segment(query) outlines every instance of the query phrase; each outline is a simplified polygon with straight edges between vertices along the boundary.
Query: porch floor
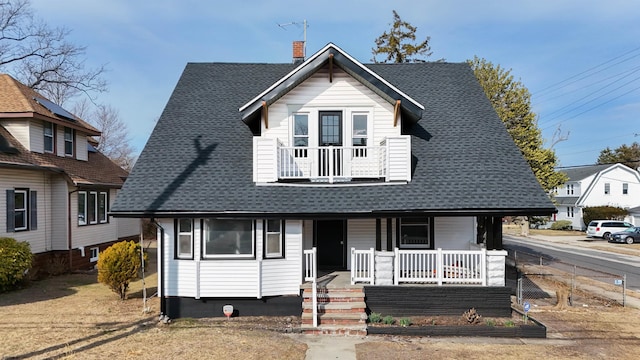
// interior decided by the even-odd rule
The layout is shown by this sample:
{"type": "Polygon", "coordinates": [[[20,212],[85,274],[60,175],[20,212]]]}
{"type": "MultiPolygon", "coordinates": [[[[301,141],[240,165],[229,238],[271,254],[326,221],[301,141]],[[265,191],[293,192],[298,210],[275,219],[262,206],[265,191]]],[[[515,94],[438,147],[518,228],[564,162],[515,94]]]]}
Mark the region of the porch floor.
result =
{"type": "MultiPolygon", "coordinates": [[[[352,288],[357,289],[361,289],[365,286],[363,284],[359,284],[351,285],[351,273],[348,271],[334,271],[326,274],[322,276],[317,279],[317,283],[318,287],[322,288],[335,289],[345,289],[352,288]]],[[[306,282],[301,285],[301,289],[311,289],[312,285],[312,282],[306,282]]]]}

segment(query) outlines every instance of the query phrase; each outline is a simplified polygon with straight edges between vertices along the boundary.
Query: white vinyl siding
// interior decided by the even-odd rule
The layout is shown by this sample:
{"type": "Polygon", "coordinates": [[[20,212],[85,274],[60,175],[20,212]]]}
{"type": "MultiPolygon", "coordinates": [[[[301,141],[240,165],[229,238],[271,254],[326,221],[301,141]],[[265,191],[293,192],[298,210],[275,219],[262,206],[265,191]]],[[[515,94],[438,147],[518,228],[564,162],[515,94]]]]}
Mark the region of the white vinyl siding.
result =
{"type": "MultiPolygon", "coordinates": [[[[351,262],[350,249],[354,248],[357,250],[367,250],[376,247],[376,219],[353,219],[347,221],[347,247],[348,251],[347,262],[347,268],[351,269],[351,262]]],[[[386,224],[386,219],[381,220],[387,225],[386,224]]],[[[386,247],[386,243],[384,243],[383,248],[386,247]]],[[[384,234],[385,230],[382,231],[384,234]]]]}
{"type": "Polygon", "coordinates": [[[0,121],[0,124],[4,126],[19,143],[29,151],[33,151],[31,147],[31,134],[30,127],[31,121],[22,119],[20,120],[4,120],[0,121]]]}
{"type": "MultiPolygon", "coordinates": [[[[50,176],[48,173],[32,171],[8,169],[2,169],[2,176],[0,176],[0,218],[0,237],[9,237],[14,238],[19,241],[25,241],[30,244],[32,253],[40,253],[51,250],[51,227],[49,224],[51,217],[51,203],[50,176]],[[25,231],[7,232],[6,220],[7,220],[6,190],[14,190],[16,189],[26,189],[37,192],[37,229],[25,231]]],[[[29,202],[26,207],[29,209],[29,202]]],[[[60,215],[64,216],[64,212],[60,215]]]]}
{"type": "Polygon", "coordinates": [[[300,220],[287,220],[285,226],[285,258],[281,259],[267,259],[261,261],[262,269],[262,296],[289,295],[299,294],[302,281],[302,248],[303,222],[300,220]]]}
{"type": "MultiPolygon", "coordinates": [[[[61,176],[56,176],[51,178],[51,202],[52,214],[47,222],[51,226],[52,242],[52,250],[68,250],[68,228],[67,207],[68,209],[69,188],[65,179],[61,176]]],[[[77,207],[76,203],[72,203],[72,207],[77,207]]]]}
{"type": "Polygon", "coordinates": [[[322,69],[288,93],[269,107],[269,126],[267,130],[262,123],[262,136],[268,138],[279,139],[288,147],[293,136],[292,121],[292,115],[304,107],[306,111],[311,108],[316,112],[309,112],[309,146],[317,145],[318,132],[317,125],[317,112],[321,110],[331,110],[342,111],[344,124],[343,132],[345,146],[351,143],[351,115],[353,111],[367,111],[372,125],[368,140],[370,146],[377,145],[386,137],[400,135],[400,125],[393,127],[393,105],[389,103],[346,73],[334,67],[333,81],[329,83],[329,74],[327,69],[322,69]]]}
{"type": "Polygon", "coordinates": [[[76,136],[75,137],[75,143],[76,159],[84,161],[88,161],[88,144],[86,136],[87,135],[83,133],[78,131],[75,131],[76,136]]]}
{"type": "Polygon", "coordinates": [[[475,217],[436,217],[434,220],[434,236],[435,244],[434,248],[441,248],[445,250],[473,250],[470,244],[474,244],[476,239],[476,226],[475,217]]]}
{"type": "MultiPolygon", "coordinates": [[[[86,247],[107,242],[118,240],[118,220],[111,221],[115,219],[110,218],[108,223],[96,223],[93,225],[79,225],[77,221],[72,221],[72,248],[86,247]]],[[[71,194],[71,215],[72,219],[78,219],[78,206],[74,205],[78,203],[78,193],[77,191],[71,194]]],[[[115,189],[110,189],[108,199],[110,203],[108,208],[109,210],[115,199],[116,191],[115,189]]],[[[89,199],[90,190],[87,193],[87,199],[89,199]]],[[[126,221],[130,221],[130,219],[126,219],[126,221]]],[[[136,234],[140,232],[137,230],[136,234]]]]}

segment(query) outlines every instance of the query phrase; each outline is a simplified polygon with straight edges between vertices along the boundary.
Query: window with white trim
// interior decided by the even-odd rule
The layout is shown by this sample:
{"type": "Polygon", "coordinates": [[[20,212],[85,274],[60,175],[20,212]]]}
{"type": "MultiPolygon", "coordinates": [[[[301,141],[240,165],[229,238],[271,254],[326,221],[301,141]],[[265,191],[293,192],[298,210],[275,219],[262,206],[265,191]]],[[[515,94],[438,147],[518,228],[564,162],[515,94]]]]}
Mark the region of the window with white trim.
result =
{"type": "Polygon", "coordinates": [[[176,248],[175,257],[178,259],[193,259],[193,245],[194,223],[193,219],[176,219],[176,239],[175,250],[176,248]]]}
{"type": "Polygon", "coordinates": [[[253,220],[235,219],[220,219],[210,218],[203,220],[203,258],[255,258],[254,224],[253,220]]]}
{"type": "Polygon", "coordinates": [[[90,249],[90,262],[97,262],[99,258],[99,248],[97,247],[93,247],[91,248],[90,249]]]}
{"type": "Polygon", "coordinates": [[[400,218],[400,225],[399,244],[400,248],[416,248],[429,249],[433,248],[432,237],[432,218],[400,218]]]}
{"type": "Polygon", "coordinates": [[[573,195],[574,193],[574,185],[572,184],[568,184],[567,187],[567,195],[573,195]]]}
{"type": "Polygon", "coordinates": [[[628,183],[623,183],[622,186],[622,194],[624,195],[628,195],[628,183]]]}
{"type": "Polygon", "coordinates": [[[31,191],[28,189],[8,189],[6,192],[6,232],[11,232],[33,230],[37,230],[37,191],[31,191]]]}
{"type": "Polygon", "coordinates": [[[354,146],[353,153],[354,157],[365,157],[367,153],[366,152],[366,148],[368,140],[368,113],[352,113],[352,145],[354,146]],[[363,147],[362,149],[358,149],[355,147],[363,147]]]}
{"type": "Polygon", "coordinates": [[[264,255],[265,258],[280,258],[284,256],[284,241],[283,220],[265,220],[265,232],[264,255]]]}
{"type": "Polygon", "coordinates": [[[604,193],[605,195],[609,195],[610,193],[610,183],[605,183],[604,186],[604,193]]]}
{"type": "Polygon", "coordinates": [[[44,152],[51,153],[55,152],[54,151],[54,146],[55,142],[54,138],[55,130],[54,124],[50,122],[44,122],[44,152]]]}
{"type": "Polygon", "coordinates": [[[74,130],[70,128],[66,127],[64,129],[64,149],[65,155],[69,156],[73,156],[74,154],[74,130]]]}
{"type": "MultiPolygon", "coordinates": [[[[293,146],[296,147],[305,147],[305,148],[309,146],[309,118],[308,114],[304,113],[296,113],[292,115],[294,124],[293,129],[293,146]]],[[[307,149],[296,149],[294,153],[295,157],[307,157],[307,149]]]]}
{"type": "Polygon", "coordinates": [[[78,191],[78,225],[91,225],[108,223],[108,191],[78,191]]]}
{"type": "Polygon", "coordinates": [[[573,218],[574,216],[574,207],[567,207],[567,217],[569,218],[573,218]]]}

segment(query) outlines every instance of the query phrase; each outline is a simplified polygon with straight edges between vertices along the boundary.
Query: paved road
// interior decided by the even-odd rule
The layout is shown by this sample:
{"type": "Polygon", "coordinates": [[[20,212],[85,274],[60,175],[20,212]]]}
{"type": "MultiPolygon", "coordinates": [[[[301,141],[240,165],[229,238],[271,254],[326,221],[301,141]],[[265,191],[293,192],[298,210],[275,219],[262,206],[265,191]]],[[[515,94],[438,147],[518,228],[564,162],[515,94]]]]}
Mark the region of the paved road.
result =
{"type": "MultiPolygon", "coordinates": [[[[564,239],[556,241],[552,239],[538,239],[530,237],[526,238],[505,235],[503,238],[505,249],[528,253],[539,254],[546,258],[552,259],[548,262],[544,260],[547,265],[559,268],[565,271],[572,271],[572,267],[565,264],[574,264],[586,269],[592,269],[597,271],[616,275],[621,278],[624,273],[627,277],[627,288],[636,291],[640,291],[640,257],[636,255],[614,253],[586,247],[584,242],[577,239],[564,239]]],[[[617,244],[610,244],[600,241],[600,246],[618,246],[617,244]]],[[[613,277],[608,281],[613,281],[613,277]]],[[[618,245],[625,246],[623,243],[618,245]]]]}

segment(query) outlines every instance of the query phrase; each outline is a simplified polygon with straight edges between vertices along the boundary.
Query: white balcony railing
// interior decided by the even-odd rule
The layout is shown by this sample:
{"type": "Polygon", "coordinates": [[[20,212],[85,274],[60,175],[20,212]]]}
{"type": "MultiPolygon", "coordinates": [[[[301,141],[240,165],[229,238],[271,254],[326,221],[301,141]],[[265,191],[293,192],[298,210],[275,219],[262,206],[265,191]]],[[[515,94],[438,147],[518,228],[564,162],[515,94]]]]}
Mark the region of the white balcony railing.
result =
{"type": "Polygon", "coordinates": [[[411,143],[410,136],[401,135],[394,137],[387,137],[376,146],[345,146],[295,147],[285,146],[282,141],[272,138],[254,137],[254,149],[253,158],[254,181],[258,183],[276,182],[282,180],[309,180],[313,182],[326,182],[330,183],[350,181],[354,179],[382,179],[386,181],[410,181],[411,171],[411,143]]]}

